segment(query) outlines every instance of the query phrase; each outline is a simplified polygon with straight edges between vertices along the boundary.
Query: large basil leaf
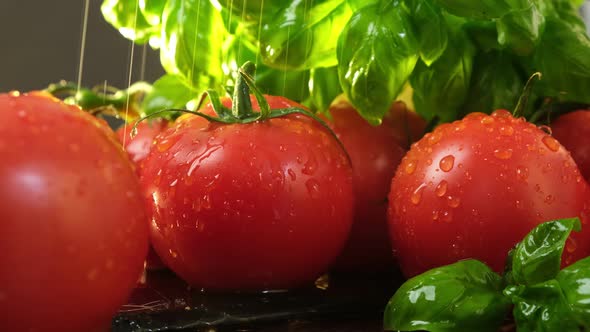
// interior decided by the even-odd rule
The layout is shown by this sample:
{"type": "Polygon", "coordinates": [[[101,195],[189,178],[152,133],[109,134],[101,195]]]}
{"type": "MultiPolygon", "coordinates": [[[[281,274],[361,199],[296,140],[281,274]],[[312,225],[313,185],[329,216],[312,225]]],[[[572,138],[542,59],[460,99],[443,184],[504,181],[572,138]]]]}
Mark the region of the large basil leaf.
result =
{"type": "Polygon", "coordinates": [[[555,279],[550,280],[533,286],[509,286],[504,290],[504,294],[511,298],[514,304],[513,315],[519,332],[552,332],[556,331],[565,332],[579,332],[579,325],[573,314],[559,284],[555,279]]]}
{"type": "Polygon", "coordinates": [[[561,258],[566,241],[572,230],[580,230],[580,220],[576,218],[571,218],[547,222],[535,227],[516,247],[513,253],[512,262],[512,278],[515,283],[526,285],[532,285],[546,281],[555,278],[560,270],[561,258]]]}
{"type": "Polygon", "coordinates": [[[526,55],[530,54],[538,43],[539,38],[543,30],[545,22],[544,16],[535,4],[532,2],[528,8],[512,11],[503,16],[497,21],[498,41],[501,46],[511,48],[513,52],[519,55],[526,55]]]}
{"type": "Polygon", "coordinates": [[[545,30],[538,46],[533,56],[533,69],[542,73],[544,78],[538,84],[539,92],[548,97],[554,97],[566,101],[590,103],[590,59],[590,38],[569,23],[559,18],[548,16],[545,30]]]}
{"type": "Polygon", "coordinates": [[[208,88],[221,88],[223,74],[221,64],[222,44],[227,34],[223,24],[220,12],[213,6],[209,0],[169,0],[164,9],[162,19],[161,61],[163,66],[168,73],[182,76],[188,85],[199,92],[208,88]]]}
{"type": "Polygon", "coordinates": [[[264,19],[260,38],[260,52],[266,65],[285,70],[289,69],[298,70],[320,67],[335,66],[338,62],[336,57],[337,37],[342,28],[352,15],[352,11],[345,0],[327,0],[311,2],[304,0],[296,0],[291,2],[275,15],[272,20],[264,19]]]}
{"type": "Polygon", "coordinates": [[[489,19],[498,18],[506,14],[512,9],[509,0],[481,0],[477,1],[469,0],[436,0],[437,3],[452,14],[459,16],[481,19],[489,19]]]}
{"type": "Polygon", "coordinates": [[[409,9],[412,20],[416,29],[419,46],[421,60],[428,66],[440,57],[446,49],[448,40],[448,30],[446,22],[442,14],[441,8],[437,6],[430,0],[404,0],[409,9]]]}
{"type": "Polygon", "coordinates": [[[350,101],[364,118],[374,124],[379,124],[382,118],[388,111],[390,106],[402,89],[415,67],[418,57],[419,47],[409,15],[399,2],[393,1],[385,5],[377,4],[364,7],[355,13],[342,32],[338,40],[338,68],[340,80],[343,90],[350,101]]]}
{"type": "Polygon", "coordinates": [[[576,319],[579,324],[584,326],[588,329],[590,329],[590,256],[577,262],[559,272],[556,278],[560,285],[570,307],[573,311],[576,319]]]}
{"type": "MultiPolygon", "coordinates": [[[[186,108],[188,102],[199,97],[199,94],[203,91],[195,91],[184,84],[183,78],[177,75],[167,74],[158,79],[154,84],[151,91],[146,96],[143,101],[141,106],[142,112],[146,115],[161,111],[167,109],[178,108],[182,109],[186,108]]],[[[164,117],[172,118],[178,115],[171,113],[164,117]]]]}
{"type": "Polygon", "coordinates": [[[434,269],[409,280],[401,286],[389,302],[385,310],[384,325],[385,330],[398,330],[407,331],[426,330],[435,332],[440,331],[497,331],[501,324],[509,308],[510,303],[502,296],[502,279],[484,264],[475,260],[464,260],[454,264],[434,269]]]}
{"type": "Polygon", "coordinates": [[[409,80],[414,90],[413,99],[417,113],[426,119],[432,119],[435,115],[440,121],[447,122],[456,118],[467,96],[469,89],[473,64],[474,48],[462,31],[457,31],[452,36],[448,46],[440,58],[429,67],[420,61],[409,80]]]}
{"type": "Polygon", "coordinates": [[[473,71],[467,100],[463,107],[463,114],[471,112],[477,112],[490,113],[497,109],[514,109],[522,92],[524,86],[523,81],[511,56],[505,52],[494,51],[477,54],[474,60],[473,71]]]}
{"type": "Polygon", "coordinates": [[[125,37],[139,44],[147,43],[151,38],[158,38],[160,30],[160,17],[161,11],[166,1],[164,0],[146,0],[142,2],[135,0],[104,0],[101,6],[101,11],[105,20],[116,28],[125,37]]]}

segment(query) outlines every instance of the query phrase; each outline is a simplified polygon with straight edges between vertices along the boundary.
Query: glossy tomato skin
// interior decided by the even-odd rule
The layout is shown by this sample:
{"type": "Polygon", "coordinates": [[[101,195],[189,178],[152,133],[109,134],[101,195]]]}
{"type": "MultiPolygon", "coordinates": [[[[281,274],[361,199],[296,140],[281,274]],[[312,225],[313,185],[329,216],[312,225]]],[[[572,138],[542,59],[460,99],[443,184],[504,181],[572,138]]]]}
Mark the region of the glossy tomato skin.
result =
{"type": "MultiPolygon", "coordinates": [[[[151,150],[155,137],[170,125],[165,119],[155,119],[151,121],[143,121],[137,124],[137,126],[133,123],[119,128],[116,132],[118,138],[134,165],[136,173],[139,177],[142,170],[142,163],[147,157],[151,150]],[[135,135],[130,135],[134,128],[136,129],[135,135]]],[[[151,270],[156,270],[165,269],[166,267],[150,245],[146,259],[146,269],[151,270]]]]}
{"type": "Polygon", "coordinates": [[[590,111],[586,110],[578,110],[576,111],[559,116],[551,125],[553,135],[571,154],[585,179],[588,181],[590,180],[590,139],[590,111]]]}
{"type": "MultiPolygon", "coordinates": [[[[151,232],[153,246],[168,266],[192,286],[215,291],[281,289],[295,287],[312,281],[327,269],[344,245],[352,223],[352,173],[350,164],[343,150],[329,132],[318,123],[304,115],[291,115],[250,124],[215,124],[198,117],[187,118],[158,136],[154,149],[144,164],[142,183],[145,192],[148,196],[152,219],[151,232]]],[[[293,104],[285,99],[267,96],[271,108],[284,108],[293,104]]]]}
{"type": "Polygon", "coordinates": [[[516,119],[506,111],[498,110],[490,116],[474,113],[451,124],[443,124],[414,144],[402,161],[391,184],[389,219],[391,235],[396,253],[404,274],[409,277],[438,266],[449,264],[464,258],[476,258],[486,263],[497,272],[502,272],[507,252],[540,222],[569,217],[582,217],[582,232],[573,234],[564,251],[563,261],[565,265],[590,254],[590,228],[587,224],[588,187],[570,155],[554,138],[523,119],[516,119]]]}
{"type": "Polygon", "coordinates": [[[114,135],[105,124],[74,107],[40,93],[22,94],[0,94],[0,152],[2,159],[0,166],[0,311],[0,331],[104,331],[110,324],[110,319],[126,300],[141,273],[147,249],[148,227],[138,182],[127,156],[117,143],[114,135]]]}
{"type": "Polygon", "coordinates": [[[349,102],[340,97],[331,106],[329,124],[345,147],[351,159],[353,167],[353,181],[355,201],[355,216],[349,239],[334,268],[341,271],[366,273],[383,271],[392,268],[394,263],[388,231],[387,218],[387,197],[395,171],[411,142],[419,138],[424,131],[425,123],[417,114],[407,109],[403,102],[394,103],[380,126],[372,126],[363,119],[349,102]]]}

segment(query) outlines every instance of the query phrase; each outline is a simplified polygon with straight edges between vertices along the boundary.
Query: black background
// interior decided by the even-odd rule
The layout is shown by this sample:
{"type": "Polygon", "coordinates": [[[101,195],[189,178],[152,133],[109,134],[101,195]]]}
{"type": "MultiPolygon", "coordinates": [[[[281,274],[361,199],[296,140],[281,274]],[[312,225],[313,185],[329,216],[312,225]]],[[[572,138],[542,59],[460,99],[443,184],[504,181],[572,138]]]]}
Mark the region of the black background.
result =
{"type": "MultiPolygon", "coordinates": [[[[0,0],[0,92],[15,90],[26,91],[45,88],[49,84],[63,79],[77,82],[79,62],[85,0],[0,0]]],[[[101,0],[90,0],[82,81],[83,86],[103,85],[106,80],[109,85],[121,88],[127,87],[129,77],[131,43],[120,35],[117,31],[104,20],[100,11],[101,0]]],[[[153,81],[163,74],[159,59],[159,53],[148,46],[145,50],[145,70],[142,69],[144,46],[135,46],[134,53],[132,83],[143,78],[149,81],[153,81]]]]}

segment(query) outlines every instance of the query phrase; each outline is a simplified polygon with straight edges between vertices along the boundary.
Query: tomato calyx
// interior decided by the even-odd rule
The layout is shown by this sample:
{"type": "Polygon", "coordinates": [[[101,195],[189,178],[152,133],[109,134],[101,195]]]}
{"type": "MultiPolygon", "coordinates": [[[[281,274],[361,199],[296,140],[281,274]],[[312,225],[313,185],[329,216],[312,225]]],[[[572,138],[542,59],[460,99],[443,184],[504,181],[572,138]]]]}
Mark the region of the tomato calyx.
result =
{"type": "Polygon", "coordinates": [[[108,115],[123,119],[127,122],[134,120],[140,117],[139,106],[140,102],[152,89],[151,85],[145,82],[138,82],[130,86],[128,89],[120,90],[111,86],[96,86],[90,89],[80,86],[73,82],[62,81],[49,85],[44,91],[63,99],[66,103],[77,105],[82,109],[93,115],[108,115]]]}

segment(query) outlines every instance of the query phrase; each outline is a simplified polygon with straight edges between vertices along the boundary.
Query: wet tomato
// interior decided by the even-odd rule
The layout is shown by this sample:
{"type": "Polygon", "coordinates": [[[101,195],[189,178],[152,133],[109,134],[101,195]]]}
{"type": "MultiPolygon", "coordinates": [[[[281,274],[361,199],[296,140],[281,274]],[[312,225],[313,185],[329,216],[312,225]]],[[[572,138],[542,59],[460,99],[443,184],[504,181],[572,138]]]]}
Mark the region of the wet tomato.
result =
{"type": "Polygon", "coordinates": [[[586,110],[580,110],[562,115],[555,120],[551,125],[552,133],[555,138],[570,152],[572,156],[586,180],[590,181],[590,139],[590,111],[586,110]]]}
{"type": "MultiPolygon", "coordinates": [[[[142,168],[142,163],[150,152],[154,140],[156,136],[168,127],[169,123],[163,119],[155,119],[152,121],[141,121],[136,127],[134,123],[119,128],[116,132],[118,138],[134,164],[137,176],[139,177],[142,168]],[[136,129],[135,135],[130,135],[134,128],[136,129]]],[[[146,259],[146,268],[149,270],[157,270],[166,268],[164,264],[150,245],[146,259]]]]}
{"type": "Polygon", "coordinates": [[[0,152],[2,159],[0,166],[0,301],[0,331],[83,331],[106,330],[113,315],[126,300],[141,273],[147,249],[148,229],[138,182],[130,162],[111,131],[105,124],[74,107],[40,93],[22,94],[0,94],[0,152]]]}
{"type": "MultiPolygon", "coordinates": [[[[310,282],[327,270],[344,245],[352,223],[352,171],[345,152],[328,130],[314,120],[303,114],[292,114],[246,124],[223,124],[211,122],[199,117],[187,118],[160,134],[151,153],[145,161],[141,180],[144,192],[148,195],[152,242],[155,249],[168,266],[192,286],[212,290],[250,290],[291,288],[310,282]]],[[[266,96],[271,108],[286,108],[294,104],[283,98],[266,96]]],[[[206,107],[203,113],[212,113],[206,107]]]]}
{"type": "Polygon", "coordinates": [[[417,114],[407,109],[403,102],[394,103],[380,126],[369,125],[342,96],[332,104],[329,111],[331,116],[330,125],[350,155],[353,167],[353,181],[355,201],[355,216],[349,239],[334,268],[338,270],[350,272],[378,272],[392,267],[394,262],[388,234],[387,217],[387,197],[396,168],[412,142],[420,137],[424,131],[425,123],[417,114]]]}
{"type": "Polygon", "coordinates": [[[557,140],[523,119],[514,117],[506,111],[498,110],[490,116],[478,113],[470,114],[462,120],[440,126],[413,145],[402,161],[391,184],[389,219],[392,241],[403,272],[409,277],[434,267],[449,264],[464,258],[476,258],[486,263],[496,271],[502,271],[507,252],[536,225],[545,221],[568,217],[582,217],[582,232],[573,234],[564,251],[564,265],[590,254],[590,229],[587,216],[589,188],[570,155],[557,140]]]}

